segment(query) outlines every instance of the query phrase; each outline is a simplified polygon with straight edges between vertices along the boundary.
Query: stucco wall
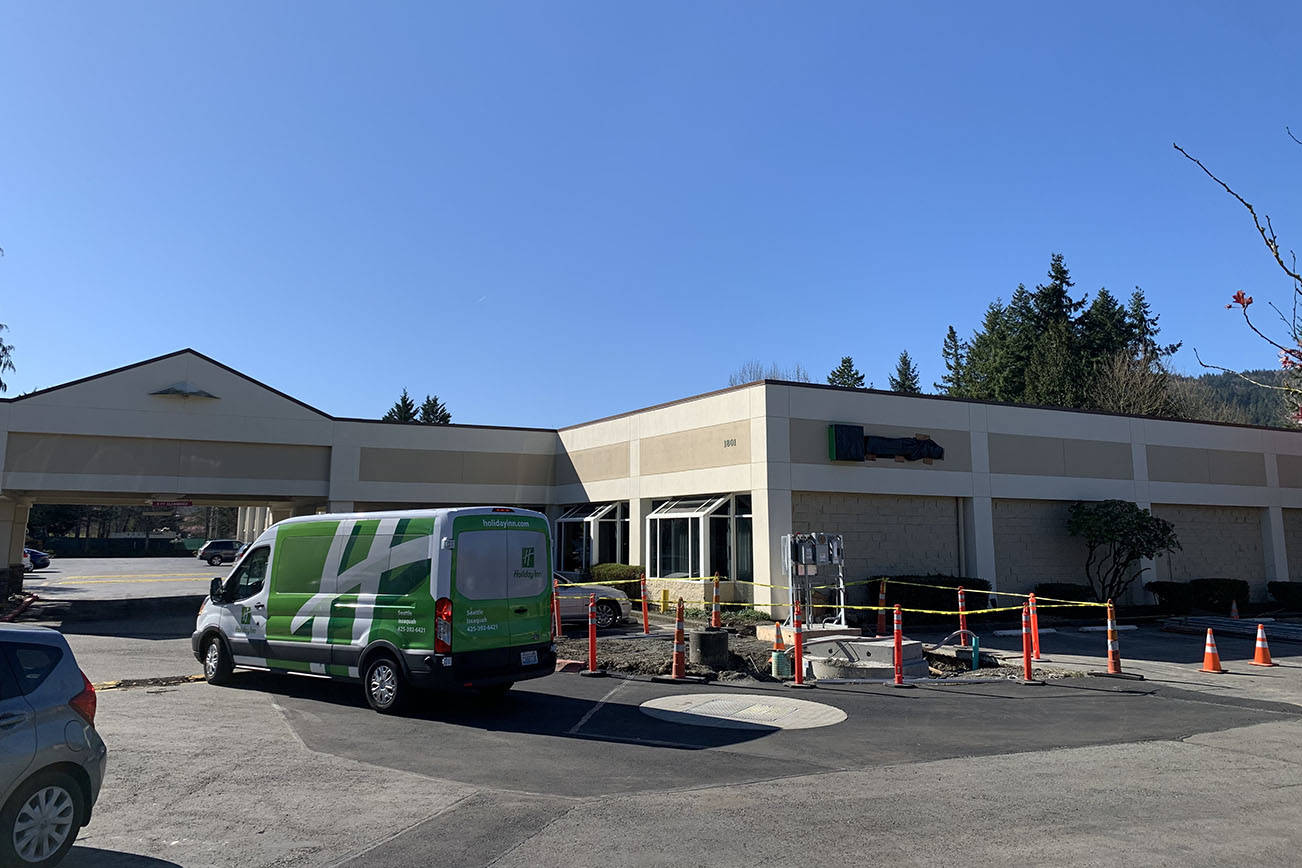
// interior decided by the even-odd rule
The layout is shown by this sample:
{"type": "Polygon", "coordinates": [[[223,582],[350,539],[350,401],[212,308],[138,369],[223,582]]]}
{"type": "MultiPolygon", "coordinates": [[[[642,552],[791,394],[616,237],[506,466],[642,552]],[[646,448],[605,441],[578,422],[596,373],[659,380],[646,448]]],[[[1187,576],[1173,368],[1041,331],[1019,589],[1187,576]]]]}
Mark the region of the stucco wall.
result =
{"type": "Polygon", "coordinates": [[[992,503],[996,570],[999,590],[1026,593],[1042,582],[1057,581],[1085,583],[1084,568],[1086,548],[1082,540],[1069,535],[1066,529],[1067,513],[1070,501],[1040,501],[1013,499],[995,499],[992,503]]]}
{"type": "Polygon", "coordinates": [[[1253,586],[1252,599],[1265,599],[1265,565],[1262,533],[1263,509],[1248,507],[1203,506],[1155,504],[1152,513],[1173,523],[1182,548],[1171,555],[1159,559],[1156,572],[1159,578],[1181,580],[1200,578],[1231,578],[1248,580],[1253,586]]]}
{"type": "Polygon", "coordinates": [[[939,573],[957,575],[959,568],[957,503],[954,498],[920,496],[792,492],[792,530],[797,533],[815,531],[842,534],[845,540],[846,557],[845,574],[847,581],[866,578],[874,575],[939,573]]]}

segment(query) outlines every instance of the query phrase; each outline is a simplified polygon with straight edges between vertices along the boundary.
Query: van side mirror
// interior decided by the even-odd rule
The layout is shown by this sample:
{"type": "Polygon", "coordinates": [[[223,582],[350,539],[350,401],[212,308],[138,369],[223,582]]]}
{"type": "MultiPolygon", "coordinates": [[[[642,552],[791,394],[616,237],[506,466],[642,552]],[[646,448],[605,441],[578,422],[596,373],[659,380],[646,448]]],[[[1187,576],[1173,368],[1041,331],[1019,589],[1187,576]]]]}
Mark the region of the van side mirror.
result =
{"type": "Polygon", "coordinates": [[[214,604],[223,602],[223,580],[219,577],[211,579],[209,595],[214,604]]]}

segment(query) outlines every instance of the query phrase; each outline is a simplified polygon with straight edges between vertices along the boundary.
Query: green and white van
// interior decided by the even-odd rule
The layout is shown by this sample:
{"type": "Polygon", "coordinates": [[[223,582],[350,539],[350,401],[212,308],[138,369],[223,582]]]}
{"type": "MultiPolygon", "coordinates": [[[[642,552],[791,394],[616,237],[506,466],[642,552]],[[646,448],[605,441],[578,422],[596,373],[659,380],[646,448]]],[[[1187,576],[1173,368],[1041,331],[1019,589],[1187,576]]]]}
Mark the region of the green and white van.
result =
{"type": "Polygon", "coordinates": [[[391,512],[316,515],[288,519],[275,524],[252,543],[226,579],[215,579],[198,616],[191,644],[209,683],[223,683],[237,666],[361,680],[369,704],[379,712],[395,711],[405,703],[413,687],[473,688],[504,693],[516,681],[552,674],[556,657],[552,638],[550,536],[547,518],[538,512],[506,507],[471,507],[391,512]]]}

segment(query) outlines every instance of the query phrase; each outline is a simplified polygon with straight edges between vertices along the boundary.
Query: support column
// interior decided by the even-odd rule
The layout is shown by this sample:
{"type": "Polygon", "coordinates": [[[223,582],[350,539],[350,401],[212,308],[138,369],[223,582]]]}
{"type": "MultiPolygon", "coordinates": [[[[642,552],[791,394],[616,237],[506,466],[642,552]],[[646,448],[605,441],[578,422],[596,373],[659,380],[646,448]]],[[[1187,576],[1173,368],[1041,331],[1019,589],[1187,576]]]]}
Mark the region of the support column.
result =
{"type": "Polygon", "coordinates": [[[646,518],[651,510],[651,499],[631,498],[628,502],[629,510],[629,562],[634,565],[646,566],[646,518]]]}
{"type": "Polygon", "coordinates": [[[1281,506],[1270,506],[1265,509],[1262,524],[1266,581],[1290,581],[1290,575],[1283,515],[1281,506]]]}
{"type": "Polygon", "coordinates": [[[754,543],[754,580],[758,583],[755,588],[755,608],[766,608],[774,618],[784,618],[788,616],[789,596],[786,586],[787,579],[783,569],[781,537],[792,532],[792,491],[784,489],[757,489],[752,491],[752,523],[754,543]]]}
{"type": "Polygon", "coordinates": [[[294,511],[292,507],[286,506],[276,506],[270,508],[270,523],[275,524],[293,516],[294,511]]]}
{"type": "Polygon", "coordinates": [[[25,542],[27,522],[31,504],[19,501],[0,499],[0,554],[4,554],[4,561],[0,565],[0,594],[6,595],[22,592],[22,551],[25,542]]]}
{"type": "Polygon", "coordinates": [[[994,539],[992,498],[987,496],[979,496],[966,499],[964,506],[964,545],[967,561],[964,572],[969,577],[984,579],[990,582],[992,590],[997,590],[997,578],[994,539]]]}
{"type": "Polygon", "coordinates": [[[333,513],[347,513],[355,511],[355,506],[353,501],[332,500],[328,504],[328,512],[333,513]]]}
{"type": "MultiPolygon", "coordinates": [[[[1141,594],[1143,590],[1143,585],[1149,582],[1157,580],[1157,560],[1150,558],[1140,558],[1140,566],[1142,571],[1138,580],[1129,588],[1124,596],[1124,600],[1116,601],[1131,604],[1139,604],[1145,601],[1141,594]]],[[[1136,504],[1140,509],[1145,509],[1152,513],[1152,506],[1150,502],[1137,500],[1136,504]]],[[[1146,483],[1143,489],[1147,489],[1146,483]]]]}

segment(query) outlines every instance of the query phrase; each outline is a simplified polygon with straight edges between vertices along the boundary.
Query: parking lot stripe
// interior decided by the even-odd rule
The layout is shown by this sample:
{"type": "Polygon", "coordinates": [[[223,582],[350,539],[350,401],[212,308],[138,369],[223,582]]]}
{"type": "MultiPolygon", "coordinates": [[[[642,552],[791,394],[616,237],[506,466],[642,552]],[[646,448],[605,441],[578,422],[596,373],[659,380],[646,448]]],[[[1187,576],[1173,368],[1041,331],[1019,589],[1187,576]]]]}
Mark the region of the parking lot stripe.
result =
{"type": "Polygon", "coordinates": [[[619,691],[626,685],[626,681],[620,680],[617,684],[600,699],[593,707],[589,709],[571,729],[566,734],[577,734],[586,723],[619,691]]]}

